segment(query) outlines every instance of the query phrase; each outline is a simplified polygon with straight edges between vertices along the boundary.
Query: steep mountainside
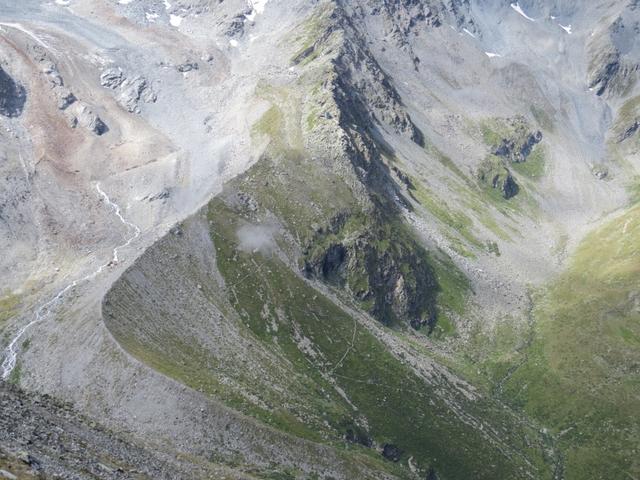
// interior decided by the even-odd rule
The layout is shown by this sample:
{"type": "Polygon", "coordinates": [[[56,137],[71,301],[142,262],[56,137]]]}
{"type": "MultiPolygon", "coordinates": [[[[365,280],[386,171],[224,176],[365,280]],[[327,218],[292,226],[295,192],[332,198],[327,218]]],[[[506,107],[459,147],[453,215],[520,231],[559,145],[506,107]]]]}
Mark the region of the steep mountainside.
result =
{"type": "MultiPolygon", "coordinates": [[[[523,479],[623,479],[640,477],[640,354],[637,174],[640,157],[640,6],[637,1],[365,0],[184,0],[0,1],[0,109],[3,188],[0,192],[0,241],[3,249],[0,318],[3,380],[72,403],[81,414],[70,416],[55,402],[3,386],[2,414],[11,418],[43,413],[47,423],[14,437],[25,447],[0,443],[3,455],[22,469],[17,451],[39,458],[38,474],[86,478],[125,478],[134,469],[142,478],[523,479]],[[74,434],[62,440],[113,453],[109,459],[57,460],[40,431],[70,425],[74,434]],[[170,458],[155,471],[148,464],[170,458]]],[[[13,436],[24,427],[11,420],[0,425],[13,436]]]]}

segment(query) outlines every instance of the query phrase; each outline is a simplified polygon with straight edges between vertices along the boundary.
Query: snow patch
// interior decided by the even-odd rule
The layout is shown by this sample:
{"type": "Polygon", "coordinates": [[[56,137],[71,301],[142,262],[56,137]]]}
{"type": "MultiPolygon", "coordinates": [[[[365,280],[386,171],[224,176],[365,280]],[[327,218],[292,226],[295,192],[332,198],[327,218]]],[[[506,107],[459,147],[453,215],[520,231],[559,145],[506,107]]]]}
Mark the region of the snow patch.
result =
{"type": "Polygon", "coordinates": [[[170,24],[175,27],[179,27],[181,25],[183,18],[177,15],[171,14],[170,15],[170,24]]]}
{"type": "Polygon", "coordinates": [[[527,15],[522,9],[519,5],[519,2],[515,2],[517,3],[512,3],[510,4],[511,8],[525,18],[530,21],[535,22],[535,19],[532,18],[527,15]]]}
{"type": "Polygon", "coordinates": [[[164,2],[165,10],[169,10],[171,7],[171,3],[168,2],[168,0],[164,0],[164,2]]]}
{"type": "Polygon", "coordinates": [[[231,39],[229,42],[230,46],[235,48],[238,47],[238,41],[234,39],[231,39]]]}
{"type": "Polygon", "coordinates": [[[118,3],[122,5],[126,5],[131,3],[135,0],[119,0],[118,3]]]}
{"type": "Polygon", "coordinates": [[[463,31],[467,34],[473,38],[476,38],[476,35],[475,35],[467,29],[465,28],[463,28],[463,31]]]}
{"type": "Polygon", "coordinates": [[[498,57],[502,57],[502,55],[497,53],[491,52],[485,52],[486,55],[490,58],[498,57]]]}
{"type": "Polygon", "coordinates": [[[251,8],[251,12],[245,15],[245,21],[253,22],[256,18],[257,15],[264,13],[268,0],[247,0],[247,5],[251,8]]]}
{"type": "Polygon", "coordinates": [[[565,26],[561,24],[558,24],[560,28],[561,28],[567,32],[568,34],[572,34],[572,25],[565,26]]]}
{"type": "Polygon", "coordinates": [[[145,12],[145,15],[148,22],[155,22],[155,19],[157,19],[159,15],[154,13],[145,12]]]}
{"type": "Polygon", "coordinates": [[[264,11],[269,0],[247,0],[248,5],[258,14],[260,14],[264,13],[264,11]]]}
{"type": "Polygon", "coordinates": [[[70,4],[71,0],[55,0],[56,5],[67,6],[70,4]]]}

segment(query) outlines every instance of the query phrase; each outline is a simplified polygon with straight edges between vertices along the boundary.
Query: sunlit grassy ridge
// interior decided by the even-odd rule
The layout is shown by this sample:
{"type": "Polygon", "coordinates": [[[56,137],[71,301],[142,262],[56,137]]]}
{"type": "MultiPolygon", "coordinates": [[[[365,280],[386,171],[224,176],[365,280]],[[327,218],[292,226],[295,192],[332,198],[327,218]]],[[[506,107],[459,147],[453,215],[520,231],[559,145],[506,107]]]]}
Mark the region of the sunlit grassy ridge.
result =
{"type": "Polygon", "coordinates": [[[505,386],[505,393],[514,402],[524,407],[529,414],[553,428],[566,455],[565,467],[567,479],[636,478],[640,475],[640,206],[635,206],[623,215],[599,228],[586,238],[576,252],[566,272],[557,279],[541,297],[534,313],[537,322],[536,335],[523,366],[517,369],[505,386]]]}

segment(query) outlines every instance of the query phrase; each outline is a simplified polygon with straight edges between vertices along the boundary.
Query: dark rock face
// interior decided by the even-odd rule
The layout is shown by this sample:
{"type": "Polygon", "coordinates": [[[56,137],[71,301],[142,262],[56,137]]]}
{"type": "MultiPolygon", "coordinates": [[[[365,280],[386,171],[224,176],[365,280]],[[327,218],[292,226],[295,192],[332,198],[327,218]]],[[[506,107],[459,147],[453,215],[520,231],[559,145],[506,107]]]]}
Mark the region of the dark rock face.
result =
{"type": "Polygon", "coordinates": [[[353,115],[356,124],[365,125],[377,123],[388,126],[397,133],[408,137],[419,146],[425,146],[424,135],[414,123],[402,102],[401,98],[392,81],[378,63],[366,46],[367,42],[362,37],[353,23],[358,20],[350,16],[345,9],[339,8],[334,13],[333,18],[340,26],[349,40],[342,45],[342,54],[338,56],[335,65],[339,80],[338,90],[347,94],[340,100],[343,105],[350,104],[354,108],[353,115]]]}
{"type": "Polygon", "coordinates": [[[340,244],[334,244],[328,248],[323,258],[322,267],[322,275],[326,278],[330,278],[338,274],[340,269],[344,263],[347,253],[346,248],[340,244]]]}
{"type": "Polygon", "coordinates": [[[596,36],[590,41],[589,48],[592,57],[590,62],[589,73],[589,87],[594,90],[598,96],[622,96],[637,83],[640,70],[639,40],[640,24],[640,17],[636,1],[627,2],[626,8],[611,23],[602,35],[596,36]]]}
{"type": "Polygon", "coordinates": [[[596,93],[598,96],[602,96],[614,81],[620,70],[621,66],[619,56],[615,52],[610,55],[609,61],[604,64],[595,74],[590,83],[589,88],[596,88],[596,93]]]}
{"type": "Polygon", "coordinates": [[[478,171],[478,181],[483,185],[499,190],[505,199],[510,199],[519,193],[519,186],[508,169],[502,163],[500,157],[495,156],[486,160],[480,167],[478,171]]]}
{"type": "Polygon", "coordinates": [[[416,244],[404,237],[405,233],[401,231],[386,232],[387,228],[381,225],[375,230],[376,221],[373,217],[371,225],[362,227],[356,238],[344,232],[341,225],[332,232],[331,227],[319,233],[315,241],[321,244],[325,235],[347,237],[326,247],[313,249],[313,244],[308,247],[304,270],[307,277],[320,279],[334,285],[348,288],[355,297],[366,304],[369,312],[384,324],[407,323],[416,329],[426,326],[432,329],[436,322],[435,307],[435,295],[437,285],[424,251],[416,244]]]}
{"type": "MultiPolygon", "coordinates": [[[[509,171],[501,186],[501,190],[505,199],[513,198],[519,191],[519,186],[513,178],[509,171]]],[[[499,182],[499,178],[494,178],[494,188],[498,188],[500,187],[498,183],[499,182]]]]}
{"type": "Polygon", "coordinates": [[[385,458],[394,462],[398,462],[401,458],[402,452],[398,447],[392,444],[384,444],[383,447],[382,454],[385,458]]]}
{"type": "Polygon", "coordinates": [[[0,114],[6,117],[14,118],[21,115],[25,105],[27,96],[25,88],[14,80],[1,66],[0,68],[0,114]]]}
{"type": "Polygon", "coordinates": [[[543,136],[541,131],[537,131],[535,132],[526,134],[523,136],[518,136],[514,138],[508,138],[502,139],[502,141],[493,152],[494,155],[505,158],[514,163],[520,163],[525,162],[528,157],[535,146],[542,140],[543,136]]]}
{"type": "Polygon", "coordinates": [[[636,119],[633,123],[630,124],[620,136],[618,140],[618,143],[620,143],[634,135],[640,128],[640,119],[636,119]]]}

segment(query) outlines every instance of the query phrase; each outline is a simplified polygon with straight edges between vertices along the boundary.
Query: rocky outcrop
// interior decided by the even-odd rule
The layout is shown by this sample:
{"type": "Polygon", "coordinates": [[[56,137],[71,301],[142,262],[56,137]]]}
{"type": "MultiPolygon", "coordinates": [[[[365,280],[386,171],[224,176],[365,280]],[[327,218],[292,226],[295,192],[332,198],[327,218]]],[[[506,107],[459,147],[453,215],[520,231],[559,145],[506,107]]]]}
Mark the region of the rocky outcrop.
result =
{"type": "Polygon", "coordinates": [[[7,117],[17,117],[21,115],[27,98],[26,90],[21,84],[17,82],[0,66],[0,115],[7,117]]]}
{"type": "Polygon", "coordinates": [[[118,98],[119,103],[128,111],[132,113],[140,113],[140,102],[149,103],[155,103],[157,96],[144,77],[137,76],[132,79],[125,80],[120,86],[121,92],[118,98]]]}
{"type": "Polygon", "coordinates": [[[100,77],[100,84],[104,87],[118,92],[117,100],[120,105],[129,112],[139,114],[141,111],[141,102],[148,103],[155,103],[157,99],[157,95],[151,86],[145,78],[139,75],[129,79],[119,67],[112,67],[103,71],[100,77]]]}
{"type": "Polygon", "coordinates": [[[336,286],[348,289],[355,298],[360,301],[365,309],[383,323],[390,325],[407,323],[416,329],[426,326],[432,328],[436,321],[435,298],[437,284],[425,251],[411,236],[406,227],[397,220],[382,217],[376,218],[381,213],[375,213],[357,228],[357,233],[352,232],[354,219],[346,215],[337,215],[326,230],[321,229],[305,249],[304,271],[307,277],[320,279],[336,286]]]}
{"type": "Polygon", "coordinates": [[[57,66],[50,58],[48,53],[40,49],[34,49],[34,59],[40,63],[42,73],[51,90],[52,95],[56,102],[57,107],[67,119],[71,127],[75,128],[79,126],[86,129],[95,135],[100,136],[108,132],[109,128],[106,124],[95,111],[94,107],[83,101],[79,100],[69,87],[65,85],[64,79],[57,66]]]}
{"type": "Polygon", "coordinates": [[[504,199],[510,199],[519,193],[519,187],[508,168],[504,166],[499,157],[490,157],[483,162],[478,170],[478,179],[482,185],[499,191],[504,199]]]}
{"type": "Polygon", "coordinates": [[[57,100],[57,105],[59,110],[64,110],[74,103],[77,99],[73,93],[69,89],[65,87],[61,87],[55,91],[57,100]]]}
{"type": "Polygon", "coordinates": [[[109,68],[103,71],[100,77],[100,82],[103,87],[111,89],[115,89],[119,87],[125,79],[123,71],[119,68],[112,67],[114,68],[109,68]]]}
{"type": "Polygon", "coordinates": [[[69,112],[70,120],[70,125],[74,128],[80,126],[90,131],[99,136],[103,135],[109,130],[107,126],[94,110],[87,104],[83,102],[76,102],[73,107],[66,110],[69,112]]]}
{"type": "MultiPolygon", "coordinates": [[[[407,137],[419,145],[424,145],[424,136],[413,123],[392,83],[368,49],[366,40],[360,36],[347,9],[336,7],[331,16],[331,27],[317,38],[324,38],[329,50],[334,52],[333,69],[328,85],[334,106],[331,116],[333,128],[318,143],[331,143],[340,137],[342,157],[346,165],[332,166],[334,170],[345,171],[344,181],[350,183],[357,179],[352,187],[363,211],[351,208],[340,212],[315,231],[315,235],[303,246],[304,271],[307,277],[317,278],[349,291],[369,313],[385,324],[407,324],[417,329],[424,326],[433,327],[436,317],[435,300],[437,285],[427,254],[400,219],[401,210],[409,205],[382,159],[379,128],[389,129],[398,135],[407,137]],[[339,29],[339,44],[331,44],[328,38],[339,29]]],[[[312,47],[319,51],[324,47],[321,42],[312,47]]]]}
{"type": "Polygon", "coordinates": [[[181,73],[185,73],[199,69],[199,65],[198,62],[192,61],[187,61],[183,63],[176,66],[176,70],[181,73]]]}
{"type": "Polygon", "coordinates": [[[408,137],[418,145],[423,146],[425,142],[424,135],[414,123],[402,102],[401,98],[390,77],[386,74],[368,48],[366,39],[362,37],[354,24],[354,20],[347,10],[342,8],[336,8],[332,17],[334,24],[339,26],[344,33],[346,41],[342,41],[341,50],[335,61],[335,68],[338,81],[336,85],[341,91],[343,105],[349,104],[355,109],[353,117],[357,117],[358,125],[372,125],[379,124],[389,126],[395,133],[408,137]]]}
{"type": "Polygon", "coordinates": [[[502,158],[511,163],[521,163],[526,161],[535,146],[543,140],[543,133],[539,130],[532,131],[528,123],[524,117],[518,116],[516,117],[507,119],[498,122],[500,126],[491,136],[499,138],[497,141],[494,140],[491,146],[491,154],[502,158]]]}
{"type": "Polygon", "coordinates": [[[599,96],[622,96],[631,87],[637,83],[640,66],[640,35],[640,10],[634,2],[630,2],[603,33],[590,39],[589,50],[591,58],[588,76],[589,87],[599,96]]]}
{"type": "Polygon", "coordinates": [[[633,136],[640,128],[640,117],[639,119],[635,119],[630,125],[626,127],[618,139],[618,143],[620,143],[633,136]]]}
{"type": "Polygon", "coordinates": [[[538,144],[542,139],[543,136],[541,131],[535,131],[537,132],[527,134],[519,138],[503,138],[499,146],[493,151],[494,155],[505,158],[514,163],[520,163],[526,161],[534,146],[538,144]]]}
{"type": "Polygon", "coordinates": [[[396,445],[390,444],[384,444],[382,447],[382,454],[385,458],[394,462],[398,462],[401,458],[402,452],[396,445]]]}

